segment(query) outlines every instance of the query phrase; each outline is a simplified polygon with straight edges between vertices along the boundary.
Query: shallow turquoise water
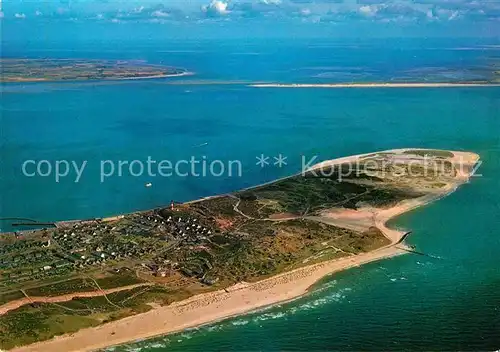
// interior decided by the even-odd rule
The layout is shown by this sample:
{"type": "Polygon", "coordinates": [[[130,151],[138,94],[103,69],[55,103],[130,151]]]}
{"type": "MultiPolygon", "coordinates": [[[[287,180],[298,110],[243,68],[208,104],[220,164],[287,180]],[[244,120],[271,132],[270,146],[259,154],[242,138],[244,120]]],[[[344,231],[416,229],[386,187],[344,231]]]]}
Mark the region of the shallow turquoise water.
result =
{"type": "MultiPolygon", "coordinates": [[[[327,90],[279,89],[273,90],[249,88],[243,85],[213,85],[169,86],[160,80],[99,84],[33,84],[4,86],[0,105],[2,131],[0,189],[1,217],[28,217],[46,221],[107,215],[168,204],[171,199],[182,201],[238,189],[300,171],[302,154],[309,158],[318,155],[318,160],[399,147],[420,147],[467,150],[479,153],[484,163],[478,172],[482,173],[449,197],[396,219],[393,225],[414,231],[409,240],[422,251],[443,258],[439,259],[409,255],[379,262],[338,274],[318,285],[319,291],[292,303],[172,336],[120,347],[115,350],[173,351],[181,350],[491,350],[500,348],[500,272],[498,262],[500,255],[500,233],[498,217],[500,213],[500,88],[327,90]],[[99,160],[169,159],[174,161],[192,156],[201,158],[242,161],[242,177],[111,177],[101,184],[99,176],[99,160]],[[19,167],[27,159],[88,161],[79,184],[71,176],[57,183],[50,177],[24,177],[19,167]],[[288,157],[286,167],[257,167],[255,157],[262,153],[272,157],[281,153],[288,157]]],[[[462,67],[483,59],[484,52],[423,50],[419,45],[390,50],[391,45],[385,46],[381,60],[372,60],[380,50],[372,47],[347,48],[334,45],[303,51],[300,44],[280,46],[271,43],[242,48],[234,45],[195,44],[194,50],[176,54],[159,52],[158,45],[131,45],[129,51],[111,52],[95,46],[83,46],[73,53],[55,49],[47,53],[43,46],[24,48],[4,46],[6,54],[34,56],[135,58],[138,54],[152,61],[180,65],[199,73],[199,78],[226,80],[240,79],[314,82],[337,77],[338,66],[352,68],[339,71],[351,78],[361,69],[383,80],[396,70],[404,70],[424,64],[462,67]],[[243,49],[260,55],[240,55],[243,49]]],[[[0,223],[3,230],[11,229],[6,221],[0,223]]]]}

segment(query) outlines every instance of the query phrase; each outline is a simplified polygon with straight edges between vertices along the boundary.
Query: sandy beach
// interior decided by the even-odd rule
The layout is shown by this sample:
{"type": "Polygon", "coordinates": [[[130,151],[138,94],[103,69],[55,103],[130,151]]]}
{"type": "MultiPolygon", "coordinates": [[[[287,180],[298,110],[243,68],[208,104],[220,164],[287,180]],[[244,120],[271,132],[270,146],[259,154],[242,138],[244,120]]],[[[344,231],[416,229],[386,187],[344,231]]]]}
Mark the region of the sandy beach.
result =
{"type": "Polygon", "coordinates": [[[498,87],[500,84],[488,83],[343,83],[321,84],[284,84],[270,83],[268,84],[255,84],[249,85],[250,87],[261,88],[442,88],[465,87],[498,87]]]}
{"type": "Polygon", "coordinates": [[[322,278],[333,273],[367,263],[405,253],[402,249],[391,246],[354,257],[350,257],[326,262],[302,268],[289,272],[252,284],[241,283],[227,289],[205,294],[198,295],[166,307],[156,308],[146,313],[126,318],[94,328],[82,330],[77,333],[54,338],[48,341],[14,349],[11,351],[54,352],[83,351],[90,351],[136,340],[171,333],[253,311],[268,306],[299,297],[307,293],[309,287],[322,278]]]}
{"type": "Polygon", "coordinates": [[[183,73],[167,74],[153,75],[149,76],[137,77],[128,77],[113,79],[104,79],[109,81],[116,80],[133,80],[150,79],[169,78],[178,77],[191,76],[195,74],[194,72],[181,72],[183,73]]]}
{"type": "Polygon", "coordinates": [[[145,286],[151,286],[151,283],[142,283],[138,284],[118,287],[113,289],[97,290],[85,292],[77,292],[69,294],[59,296],[49,297],[43,297],[31,296],[8,302],[0,307],[0,315],[5,314],[10,311],[18,308],[25,305],[35,303],[54,303],[70,301],[74,298],[85,298],[90,297],[105,296],[117,292],[134,289],[135,288],[145,286]]]}
{"type": "MultiPolygon", "coordinates": [[[[389,245],[367,253],[324,262],[300,268],[254,283],[239,283],[225,290],[197,295],[183,301],[166,306],[154,308],[148,312],[92,328],[82,330],[76,333],[57,337],[51,340],[11,350],[18,352],[45,352],[90,351],[110,346],[175,332],[257,310],[267,306],[294,299],[306,294],[311,286],[327,275],[371,262],[407,253],[403,244],[398,244],[405,233],[387,227],[387,221],[401,214],[450,194],[460,185],[468,181],[471,171],[458,173],[454,180],[440,191],[423,197],[403,201],[388,209],[354,211],[349,209],[343,212],[332,213],[332,221],[341,220],[348,222],[365,221],[370,218],[391,242],[389,245]]],[[[457,162],[465,163],[470,171],[480,156],[473,153],[453,152],[457,162]]],[[[370,153],[327,161],[316,165],[312,168],[324,167],[358,160],[370,153]]],[[[409,149],[400,149],[395,151],[404,151],[409,149]]]]}

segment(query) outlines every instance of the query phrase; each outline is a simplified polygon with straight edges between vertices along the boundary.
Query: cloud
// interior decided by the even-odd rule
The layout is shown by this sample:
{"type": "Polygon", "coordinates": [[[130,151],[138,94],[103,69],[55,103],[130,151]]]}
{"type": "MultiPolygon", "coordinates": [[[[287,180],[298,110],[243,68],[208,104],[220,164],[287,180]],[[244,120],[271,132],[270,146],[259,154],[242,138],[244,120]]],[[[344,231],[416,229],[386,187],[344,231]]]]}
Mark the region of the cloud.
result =
{"type": "Polygon", "coordinates": [[[213,0],[210,4],[202,6],[202,12],[204,12],[207,16],[214,17],[223,16],[229,14],[230,11],[228,9],[229,4],[226,2],[218,0],[213,0]]]}
{"type": "Polygon", "coordinates": [[[359,11],[360,13],[365,16],[373,16],[377,13],[378,9],[377,6],[367,5],[359,7],[359,11]]]}
{"type": "Polygon", "coordinates": [[[278,5],[282,3],[282,1],[280,0],[260,0],[260,3],[266,5],[278,5]]]}
{"type": "Polygon", "coordinates": [[[59,7],[56,9],[56,13],[59,15],[63,15],[69,12],[69,9],[63,7],[59,7]]]}
{"type": "Polygon", "coordinates": [[[415,4],[436,5],[442,5],[459,6],[463,6],[468,4],[478,2],[475,0],[412,0],[411,2],[415,3],[415,4]]]}
{"type": "Polygon", "coordinates": [[[41,11],[37,10],[35,12],[35,16],[40,17],[38,16],[43,16],[43,13],[41,11]]]}
{"type": "MultiPolygon", "coordinates": [[[[224,0],[226,14],[230,11],[232,20],[236,20],[240,17],[252,17],[264,16],[268,18],[274,18],[282,21],[315,17],[319,17],[322,22],[368,22],[379,21],[383,22],[402,21],[425,22],[460,20],[467,20],[471,23],[492,19],[498,19],[500,12],[500,1],[462,0],[230,0],[224,0]]],[[[222,17],[220,12],[212,11],[213,17],[222,17]]],[[[205,11],[209,11],[209,5],[205,11]]]]}
{"type": "Polygon", "coordinates": [[[407,21],[415,22],[426,21],[441,20],[444,18],[438,17],[434,17],[433,13],[428,6],[424,7],[420,6],[414,6],[409,2],[400,1],[396,2],[378,3],[374,1],[370,1],[370,4],[366,4],[358,8],[356,13],[349,11],[343,12],[341,13],[345,18],[353,20],[353,19],[385,22],[383,23],[392,22],[396,22],[407,21]]]}
{"type": "Polygon", "coordinates": [[[234,20],[249,18],[268,17],[266,18],[285,19],[289,13],[287,4],[284,4],[284,0],[233,0],[229,6],[230,18],[234,20]]]}
{"type": "Polygon", "coordinates": [[[413,18],[417,17],[421,17],[425,16],[425,12],[421,10],[406,4],[398,4],[389,4],[378,7],[377,15],[382,16],[394,16],[413,17],[413,18]]]}
{"type": "Polygon", "coordinates": [[[161,10],[156,10],[151,13],[152,18],[153,17],[159,17],[161,18],[170,17],[170,14],[168,12],[161,10]]]}

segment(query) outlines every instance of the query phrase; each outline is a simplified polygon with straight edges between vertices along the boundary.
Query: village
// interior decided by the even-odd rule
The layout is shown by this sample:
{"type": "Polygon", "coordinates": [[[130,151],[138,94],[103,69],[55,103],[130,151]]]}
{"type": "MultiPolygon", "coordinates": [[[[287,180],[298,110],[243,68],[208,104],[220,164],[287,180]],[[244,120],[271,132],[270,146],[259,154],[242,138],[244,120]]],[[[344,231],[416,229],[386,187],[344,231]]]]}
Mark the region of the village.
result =
{"type": "MultiPolygon", "coordinates": [[[[188,276],[197,276],[197,270],[186,269],[178,262],[187,259],[187,251],[196,251],[208,249],[207,245],[210,241],[210,236],[221,232],[212,224],[208,224],[206,219],[201,219],[188,212],[175,208],[173,204],[168,208],[130,214],[123,217],[59,223],[57,228],[46,228],[39,231],[32,231],[9,234],[3,234],[0,239],[2,243],[0,251],[0,287],[6,288],[32,281],[40,281],[63,277],[83,271],[116,270],[123,267],[145,271],[150,275],[164,277],[168,274],[178,270],[188,276]]],[[[210,261],[205,260],[206,266],[211,267],[210,261]]]]}

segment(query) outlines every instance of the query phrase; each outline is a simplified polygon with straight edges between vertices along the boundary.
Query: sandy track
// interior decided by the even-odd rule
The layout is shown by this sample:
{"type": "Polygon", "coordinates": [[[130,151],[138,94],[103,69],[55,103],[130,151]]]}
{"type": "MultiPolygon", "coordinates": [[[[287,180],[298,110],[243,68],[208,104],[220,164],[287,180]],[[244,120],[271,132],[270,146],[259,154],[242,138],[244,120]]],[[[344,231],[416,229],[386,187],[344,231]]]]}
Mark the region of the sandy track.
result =
{"type": "Polygon", "coordinates": [[[59,296],[47,297],[31,296],[9,302],[1,306],[0,307],[0,315],[6,314],[8,312],[16,309],[28,304],[37,303],[57,303],[70,301],[75,298],[95,297],[108,295],[117,292],[133,289],[138,287],[147,286],[151,286],[151,283],[142,283],[140,284],[130,285],[111,289],[99,290],[87,292],[78,292],[59,296]]]}

